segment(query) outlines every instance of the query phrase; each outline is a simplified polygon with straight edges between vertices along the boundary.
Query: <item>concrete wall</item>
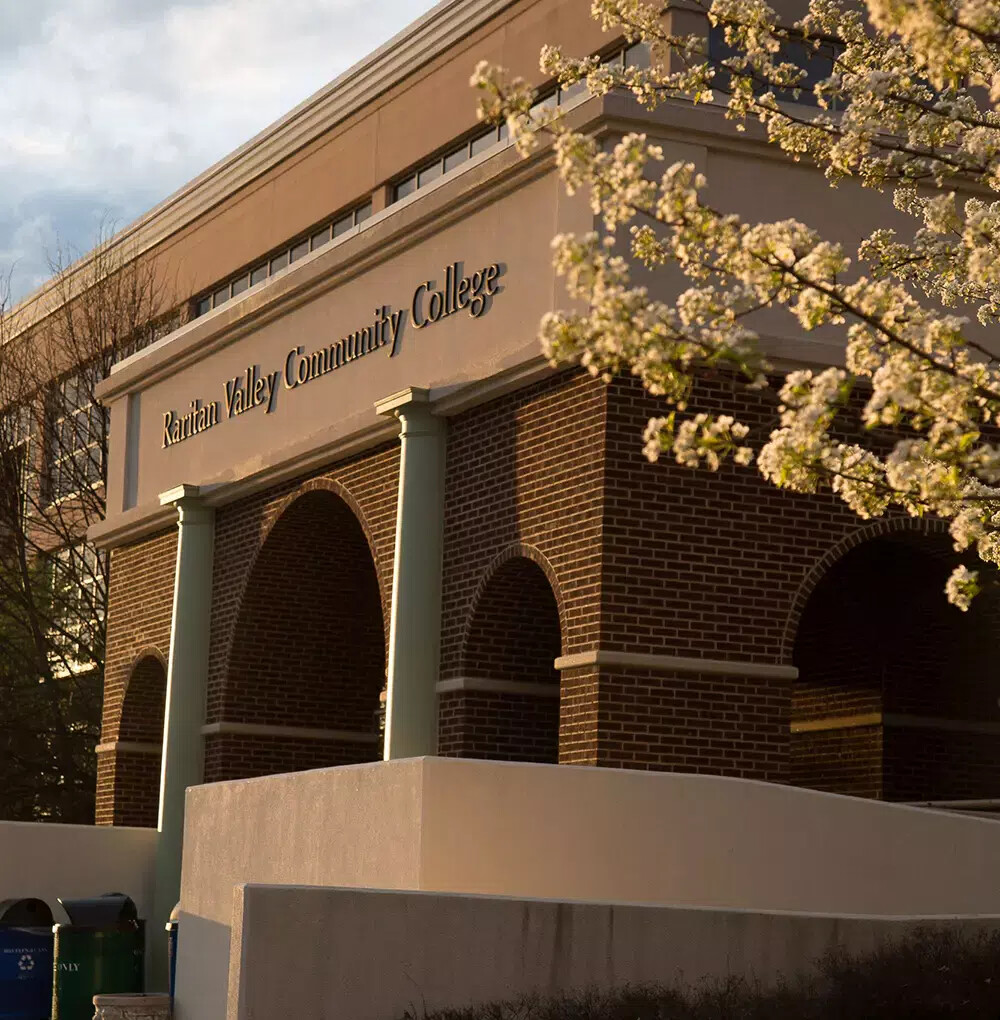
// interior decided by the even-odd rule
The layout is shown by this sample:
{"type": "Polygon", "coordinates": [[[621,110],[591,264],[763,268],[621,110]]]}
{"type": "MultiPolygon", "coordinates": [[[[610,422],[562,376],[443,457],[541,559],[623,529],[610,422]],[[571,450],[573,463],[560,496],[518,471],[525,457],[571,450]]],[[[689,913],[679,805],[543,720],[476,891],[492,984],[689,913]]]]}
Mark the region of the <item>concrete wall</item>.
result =
{"type": "MultiPolygon", "coordinates": [[[[825,951],[839,944],[854,952],[867,952],[886,940],[904,935],[920,923],[917,919],[849,918],[606,904],[589,904],[432,894],[245,885],[237,897],[227,1020],[285,1016],[305,1020],[347,1016],[354,1020],[395,1020],[405,1014],[511,998],[523,993],[549,994],[638,983],[696,983],[702,979],[739,975],[770,983],[778,976],[806,972],[825,951]]],[[[1000,927],[998,917],[935,922],[972,928],[1000,927]]]]}
{"type": "Polygon", "coordinates": [[[214,1020],[224,1014],[234,889],[242,883],[299,884],[645,903],[763,911],[907,915],[1000,913],[1000,889],[993,880],[1000,855],[1000,826],[991,821],[744,780],[692,775],[435,758],[351,766],[198,787],[188,792],[182,886],[182,930],[178,966],[178,1020],[214,1020]]]}
{"type": "Polygon", "coordinates": [[[149,917],[152,907],[153,862],[157,833],[154,829],[101,827],[76,825],[27,823],[2,821],[0,825],[0,899],[34,897],[45,900],[52,908],[57,921],[68,920],[56,901],[57,897],[80,898],[111,892],[124,892],[135,900],[141,917],[149,917]]]}

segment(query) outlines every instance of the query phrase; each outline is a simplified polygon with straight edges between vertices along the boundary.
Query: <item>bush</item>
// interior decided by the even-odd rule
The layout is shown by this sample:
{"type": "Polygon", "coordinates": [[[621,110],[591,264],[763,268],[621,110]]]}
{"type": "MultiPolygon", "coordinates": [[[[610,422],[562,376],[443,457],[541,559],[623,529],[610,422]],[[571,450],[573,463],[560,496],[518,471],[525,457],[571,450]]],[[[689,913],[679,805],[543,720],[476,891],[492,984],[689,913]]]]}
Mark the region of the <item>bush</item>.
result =
{"type": "Polygon", "coordinates": [[[693,988],[656,985],[631,986],[609,992],[589,991],[561,997],[530,996],[466,1008],[407,1014],[401,1020],[881,1020],[885,1018],[927,1019],[949,1017],[1000,1019],[1000,930],[967,936],[957,931],[927,928],[918,930],[904,940],[888,943],[869,955],[852,955],[839,948],[819,959],[815,974],[782,980],[770,988],[753,979],[737,978],[705,982],[693,988]]]}

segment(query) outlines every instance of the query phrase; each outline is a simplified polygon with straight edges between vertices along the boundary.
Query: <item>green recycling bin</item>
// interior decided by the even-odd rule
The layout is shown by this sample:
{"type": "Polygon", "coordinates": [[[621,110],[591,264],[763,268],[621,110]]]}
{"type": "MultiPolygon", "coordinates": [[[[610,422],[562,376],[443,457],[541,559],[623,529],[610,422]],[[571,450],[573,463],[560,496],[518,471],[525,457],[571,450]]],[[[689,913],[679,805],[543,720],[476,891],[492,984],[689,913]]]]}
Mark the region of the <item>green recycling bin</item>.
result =
{"type": "Polygon", "coordinates": [[[54,924],[53,993],[52,1020],[92,1020],[94,1014],[93,997],[99,995],[144,992],[144,921],[137,919],[135,905],[129,897],[117,893],[87,900],[59,900],[70,919],[70,924],[54,924]]]}

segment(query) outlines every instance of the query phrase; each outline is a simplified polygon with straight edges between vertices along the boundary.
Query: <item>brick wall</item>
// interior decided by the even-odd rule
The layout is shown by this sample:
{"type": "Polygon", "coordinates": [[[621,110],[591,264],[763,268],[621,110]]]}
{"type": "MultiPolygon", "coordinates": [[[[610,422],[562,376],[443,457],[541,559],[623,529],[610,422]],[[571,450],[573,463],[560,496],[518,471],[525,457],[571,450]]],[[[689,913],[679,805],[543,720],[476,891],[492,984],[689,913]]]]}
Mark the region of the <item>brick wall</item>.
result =
{"type": "MultiPolygon", "coordinates": [[[[345,461],[329,469],[220,508],[217,512],[207,723],[238,723],[375,734],[379,693],[384,685],[398,474],[398,446],[395,442],[345,461]]],[[[206,782],[379,758],[378,742],[222,732],[206,737],[206,782]]]]}
{"type": "MultiPolygon", "coordinates": [[[[171,528],[140,542],[114,550],[111,555],[107,631],[107,651],[101,744],[138,739],[122,734],[122,715],[134,669],[140,661],[152,656],[166,662],[169,652],[170,632],[177,539],[176,528],[171,528]]],[[[155,824],[159,779],[159,758],[154,754],[141,755],[109,749],[98,754],[96,822],[100,824],[155,824]],[[156,774],[155,790],[151,777],[156,774]]],[[[151,702],[144,693],[136,698],[141,707],[136,718],[126,719],[127,732],[142,732],[142,740],[159,744],[162,734],[162,704],[154,697],[151,702]]],[[[138,689],[146,693],[149,688],[148,664],[139,669],[138,689]]]]}
{"type": "MultiPolygon", "coordinates": [[[[579,374],[563,373],[449,419],[446,487],[441,675],[444,680],[471,675],[518,681],[558,683],[552,662],[559,653],[597,647],[600,624],[600,578],[606,390],[603,385],[579,374]],[[519,566],[503,567],[516,556],[519,566]]],[[[561,715],[557,699],[479,692],[445,695],[440,704],[439,748],[446,754],[553,760],[557,727],[566,726],[572,713],[563,699],[561,715]]]]}
{"type": "MultiPolygon", "coordinates": [[[[441,678],[562,685],[559,699],[494,689],[453,691],[441,696],[439,742],[441,754],[546,760],[561,762],[718,773],[797,783],[849,793],[907,799],[996,793],[992,734],[864,723],[790,733],[790,725],[884,712],[990,722],[997,719],[996,693],[991,686],[992,639],[1000,614],[995,604],[961,617],[944,604],[941,588],[951,554],[934,521],[860,521],[831,496],[803,497],[776,491],[751,470],[689,471],[666,458],[649,465],[642,453],[642,427],[661,408],[631,380],[605,385],[572,371],[554,376],[448,419],[441,678]],[[718,659],[733,666],[709,671],[580,664],[555,674],[553,657],[595,651],[718,659]],[[786,667],[796,662],[800,681],[747,676],[746,663],[786,667]]],[[[398,446],[395,441],[318,473],[225,506],[217,512],[208,714],[209,724],[274,725],[372,734],[384,670],[395,529],[398,446]]],[[[114,554],[106,738],[117,739],[123,678],[144,646],[167,647],[174,553],[172,532],[114,554]]],[[[206,739],[206,780],[377,758],[375,741],[217,732],[206,739]]],[[[713,378],[696,389],[691,410],[734,408],[760,438],[774,425],[770,406],[713,378]]],[[[115,790],[114,762],[104,766],[103,791],[115,790]]],[[[114,796],[104,797],[103,819],[115,820],[114,796]]]]}
{"type": "Polygon", "coordinates": [[[505,683],[529,683],[541,689],[538,695],[516,691],[459,691],[442,694],[439,709],[438,751],[441,755],[556,763],[559,753],[559,675],[553,664],[561,650],[561,629],[558,604],[542,566],[525,556],[515,556],[501,563],[488,579],[467,616],[467,630],[462,651],[462,676],[505,683]]]}

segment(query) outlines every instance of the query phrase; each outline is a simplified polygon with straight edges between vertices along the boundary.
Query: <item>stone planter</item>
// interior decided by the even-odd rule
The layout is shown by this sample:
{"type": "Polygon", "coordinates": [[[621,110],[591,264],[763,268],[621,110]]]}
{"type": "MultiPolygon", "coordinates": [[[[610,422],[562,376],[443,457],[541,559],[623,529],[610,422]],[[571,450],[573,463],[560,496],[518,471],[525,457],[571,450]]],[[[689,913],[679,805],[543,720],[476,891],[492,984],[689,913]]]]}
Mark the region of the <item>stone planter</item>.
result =
{"type": "Polygon", "coordinates": [[[94,996],[93,1001],[95,1008],[95,1020],[169,1020],[171,1013],[169,996],[165,994],[100,994],[94,996]]]}

